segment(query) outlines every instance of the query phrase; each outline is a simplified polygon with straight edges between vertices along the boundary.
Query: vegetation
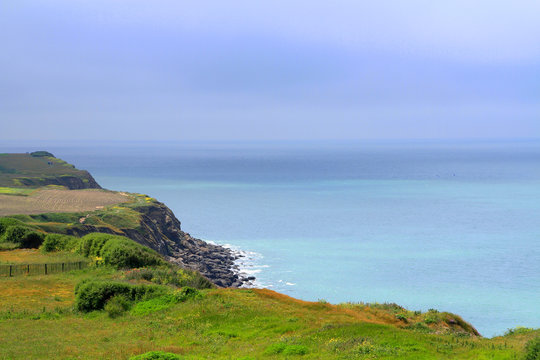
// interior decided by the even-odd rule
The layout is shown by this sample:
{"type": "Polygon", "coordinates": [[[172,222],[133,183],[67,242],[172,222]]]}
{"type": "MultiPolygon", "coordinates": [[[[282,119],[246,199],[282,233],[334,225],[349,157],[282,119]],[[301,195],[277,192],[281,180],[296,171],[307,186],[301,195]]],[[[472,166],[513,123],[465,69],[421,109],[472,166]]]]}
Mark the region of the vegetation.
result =
{"type": "Polygon", "coordinates": [[[36,151],[29,154],[34,157],[53,157],[54,159],[54,155],[52,153],[45,151],[36,151]]]}
{"type": "Polygon", "coordinates": [[[182,359],[177,355],[172,353],[168,353],[160,351],[152,351],[147,353],[135,356],[130,358],[130,360],[177,360],[182,359]]]}
{"type": "Polygon", "coordinates": [[[143,246],[125,237],[101,233],[92,233],[80,238],[56,234],[50,234],[45,237],[46,240],[41,248],[42,252],[65,251],[72,251],[92,259],[98,263],[108,265],[117,268],[136,268],[148,266],[163,266],[167,264],[158,253],[153,250],[143,246]]]}
{"type": "Polygon", "coordinates": [[[540,336],[537,336],[537,337],[531,340],[526,344],[525,351],[526,352],[524,360],[540,360],[540,336]]]}
{"type": "Polygon", "coordinates": [[[76,301],[75,305],[78,311],[86,312],[103,309],[106,303],[112,298],[116,298],[121,297],[128,301],[135,301],[155,297],[164,293],[165,288],[153,285],[134,285],[122,282],[106,281],[95,281],[85,280],[77,285],[75,288],[76,301]]]}
{"type": "Polygon", "coordinates": [[[27,196],[33,193],[34,189],[21,188],[1,187],[0,188],[0,194],[7,195],[27,196]]]}
{"type": "MultiPolygon", "coordinates": [[[[188,287],[187,282],[196,283],[196,273],[166,266],[147,266],[143,268],[125,270],[102,264],[85,269],[50,275],[0,278],[0,323],[2,356],[11,359],[79,358],[84,359],[127,359],[136,356],[160,356],[169,352],[182,359],[230,358],[237,359],[282,359],[293,358],[316,359],[518,359],[535,353],[535,338],[540,335],[538,330],[513,330],[503,337],[486,340],[460,329],[448,327],[441,312],[436,312],[441,320],[427,325],[428,332],[409,327],[417,317],[433,316],[434,311],[416,315],[394,304],[350,304],[334,305],[323,302],[306,302],[264,289],[224,289],[188,287]],[[403,313],[409,322],[398,319],[396,314],[403,313]]],[[[40,250],[0,251],[0,261],[8,262],[16,258],[19,263],[38,261],[53,262],[61,256],[81,256],[86,250],[89,255],[98,254],[105,245],[101,233],[77,242],[81,253],[59,250],[48,252],[40,250]]],[[[73,237],[57,237],[50,234],[45,237],[63,244],[73,242],[73,237]]]]}
{"type": "Polygon", "coordinates": [[[0,159],[0,187],[30,188],[34,188],[51,184],[61,185],[66,184],[66,179],[59,179],[63,176],[76,181],[82,186],[85,183],[88,185],[82,187],[97,187],[91,176],[85,171],[78,170],[72,165],[60,159],[56,158],[51,154],[43,151],[39,151],[31,154],[1,154],[0,159]]]}

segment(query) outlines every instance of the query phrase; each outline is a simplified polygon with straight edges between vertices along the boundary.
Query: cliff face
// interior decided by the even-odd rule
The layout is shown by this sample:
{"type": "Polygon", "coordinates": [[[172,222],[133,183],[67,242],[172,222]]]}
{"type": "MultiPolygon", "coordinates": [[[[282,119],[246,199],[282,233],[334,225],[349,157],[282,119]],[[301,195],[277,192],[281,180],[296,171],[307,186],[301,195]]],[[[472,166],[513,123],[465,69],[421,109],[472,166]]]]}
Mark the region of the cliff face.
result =
{"type": "Polygon", "coordinates": [[[125,236],[139,243],[155,250],[166,257],[167,261],[198,271],[218,286],[227,287],[236,287],[241,286],[243,282],[234,270],[234,261],[238,258],[230,249],[207,243],[199,239],[194,238],[189,234],[182,231],[180,222],[169,208],[160,202],[155,202],[150,205],[141,206],[132,209],[140,213],[140,222],[138,228],[125,228],[115,231],[107,227],[88,225],[80,225],[69,230],[69,234],[79,236],[94,232],[103,232],[125,236]]]}
{"type": "Polygon", "coordinates": [[[64,175],[52,177],[45,177],[41,178],[35,177],[25,177],[15,178],[14,181],[19,183],[25,186],[32,187],[38,187],[50,185],[55,185],[64,186],[70,190],[85,189],[101,189],[101,187],[90,174],[86,171],[81,171],[81,176],[64,175]]]}
{"type": "Polygon", "coordinates": [[[182,231],[180,222],[169,208],[162,203],[157,202],[152,205],[135,208],[135,210],[141,213],[141,220],[139,229],[129,229],[123,230],[128,237],[165,255],[169,261],[200,272],[217,285],[225,287],[243,285],[237,274],[233,270],[234,262],[237,258],[230,249],[207,243],[199,239],[194,238],[189,234],[182,231]]]}

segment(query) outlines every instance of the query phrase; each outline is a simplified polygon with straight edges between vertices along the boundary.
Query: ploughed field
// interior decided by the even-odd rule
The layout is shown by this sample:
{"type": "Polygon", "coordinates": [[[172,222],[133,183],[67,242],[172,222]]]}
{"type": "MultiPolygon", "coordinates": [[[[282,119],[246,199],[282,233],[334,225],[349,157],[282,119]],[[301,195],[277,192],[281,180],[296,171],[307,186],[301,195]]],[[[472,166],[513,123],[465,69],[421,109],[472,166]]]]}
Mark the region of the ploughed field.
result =
{"type": "Polygon", "coordinates": [[[0,194],[0,216],[23,214],[27,215],[56,212],[73,212],[92,211],[100,209],[107,206],[129,201],[129,196],[124,194],[109,191],[94,189],[75,190],[53,189],[41,189],[31,193],[27,196],[17,196],[4,194],[0,194]]]}

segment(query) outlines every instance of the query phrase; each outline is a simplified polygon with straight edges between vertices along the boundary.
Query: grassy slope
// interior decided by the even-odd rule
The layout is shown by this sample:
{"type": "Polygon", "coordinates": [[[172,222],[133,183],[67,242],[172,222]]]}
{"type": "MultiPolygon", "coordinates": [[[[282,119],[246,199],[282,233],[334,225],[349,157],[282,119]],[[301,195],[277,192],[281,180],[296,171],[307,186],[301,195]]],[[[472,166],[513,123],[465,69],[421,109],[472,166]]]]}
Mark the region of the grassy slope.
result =
{"type": "MultiPolygon", "coordinates": [[[[45,276],[22,276],[10,278],[0,278],[0,350],[0,359],[46,358],[69,359],[126,359],[133,355],[153,350],[162,350],[181,354],[188,359],[219,358],[230,359],[286,358],[335,359],[396,359],[516,359],[526,341],[534,336],[534,332],[518,335],[489,339],[461,335],[428,333],[400,328],[400,323],[393,314],[382,309],[331,305],[326,303],[301,301],[269,290],[259,289],[219,289],[203,290],[204,298],[173,305],[166,309],[141,315],[130,313],[115,319],[110,319],[104,311],[83,314],[72,311],[74,299],[73,291],[76,283],[85,278],[122,279],[124,272],[103,268],[91,268],[83,270],[45,276]],[[291,352],[303,353],[303,355],[287,355],[291,352]]],[[[38,255],[33,251],[19,251],[16,256],[0,251],[0,258],[16,257],[18,261],[44,261],[50,256],[51,263],[63,255],[38,255]]]]}
{"type": "Polygon", "coordinates": [[[52,157],[35,157],[28,154],[8,154],[2,153],[0,156],[0,187],[14,187],[23,188],[27,187],[20,179],[35,179],[39,181],[41,179],[68,176],[78,177],[82,179],[87,179],[89,173],[77,169],[72,165],[60,159],[52,157]]]}
{"type": "Polygon", "coordinates": [[[99,194],[109,194],[113,200],[118,197],[120,201],[125,201],[114,205],[106,206],[101,209],[93,211],[69,212],[59,212],[53,213],[5,215],[9,217],[17,219],[32,227],[48,232],[61,233],[65,234],[69,230],[86,225],[90,225],[107,228],[116,233],[122,233],[122,229],[135,229],[139,226],[139,222],[141,214],[134,209],[143,206],[147,206],[155,204],[156,200],[145,195],[137,194],[130,194],[119,192],[96,190],[93,189],[89,190],[76,190],[64,191],[67,193],[89,192],[87,193],[99,192],[99,194]]]}

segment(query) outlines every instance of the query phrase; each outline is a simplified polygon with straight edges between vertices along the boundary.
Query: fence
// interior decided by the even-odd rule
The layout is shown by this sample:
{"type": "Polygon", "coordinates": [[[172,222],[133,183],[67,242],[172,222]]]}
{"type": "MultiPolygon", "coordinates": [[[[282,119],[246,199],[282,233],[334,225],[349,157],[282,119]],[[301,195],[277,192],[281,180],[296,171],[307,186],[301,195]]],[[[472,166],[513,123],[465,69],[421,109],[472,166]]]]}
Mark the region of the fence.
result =
{"type": "Polygon", "coordinates": [[[55,263],[43,264],[20,264],[4,265],[0,265],[0,276],[6,276],[8,277],[20,275],[39,275],[57,273],[74,270],[78,270],[83,269],[87,267],[89,263],[87,262],[82,261],[78,262],[55,263]]]}

